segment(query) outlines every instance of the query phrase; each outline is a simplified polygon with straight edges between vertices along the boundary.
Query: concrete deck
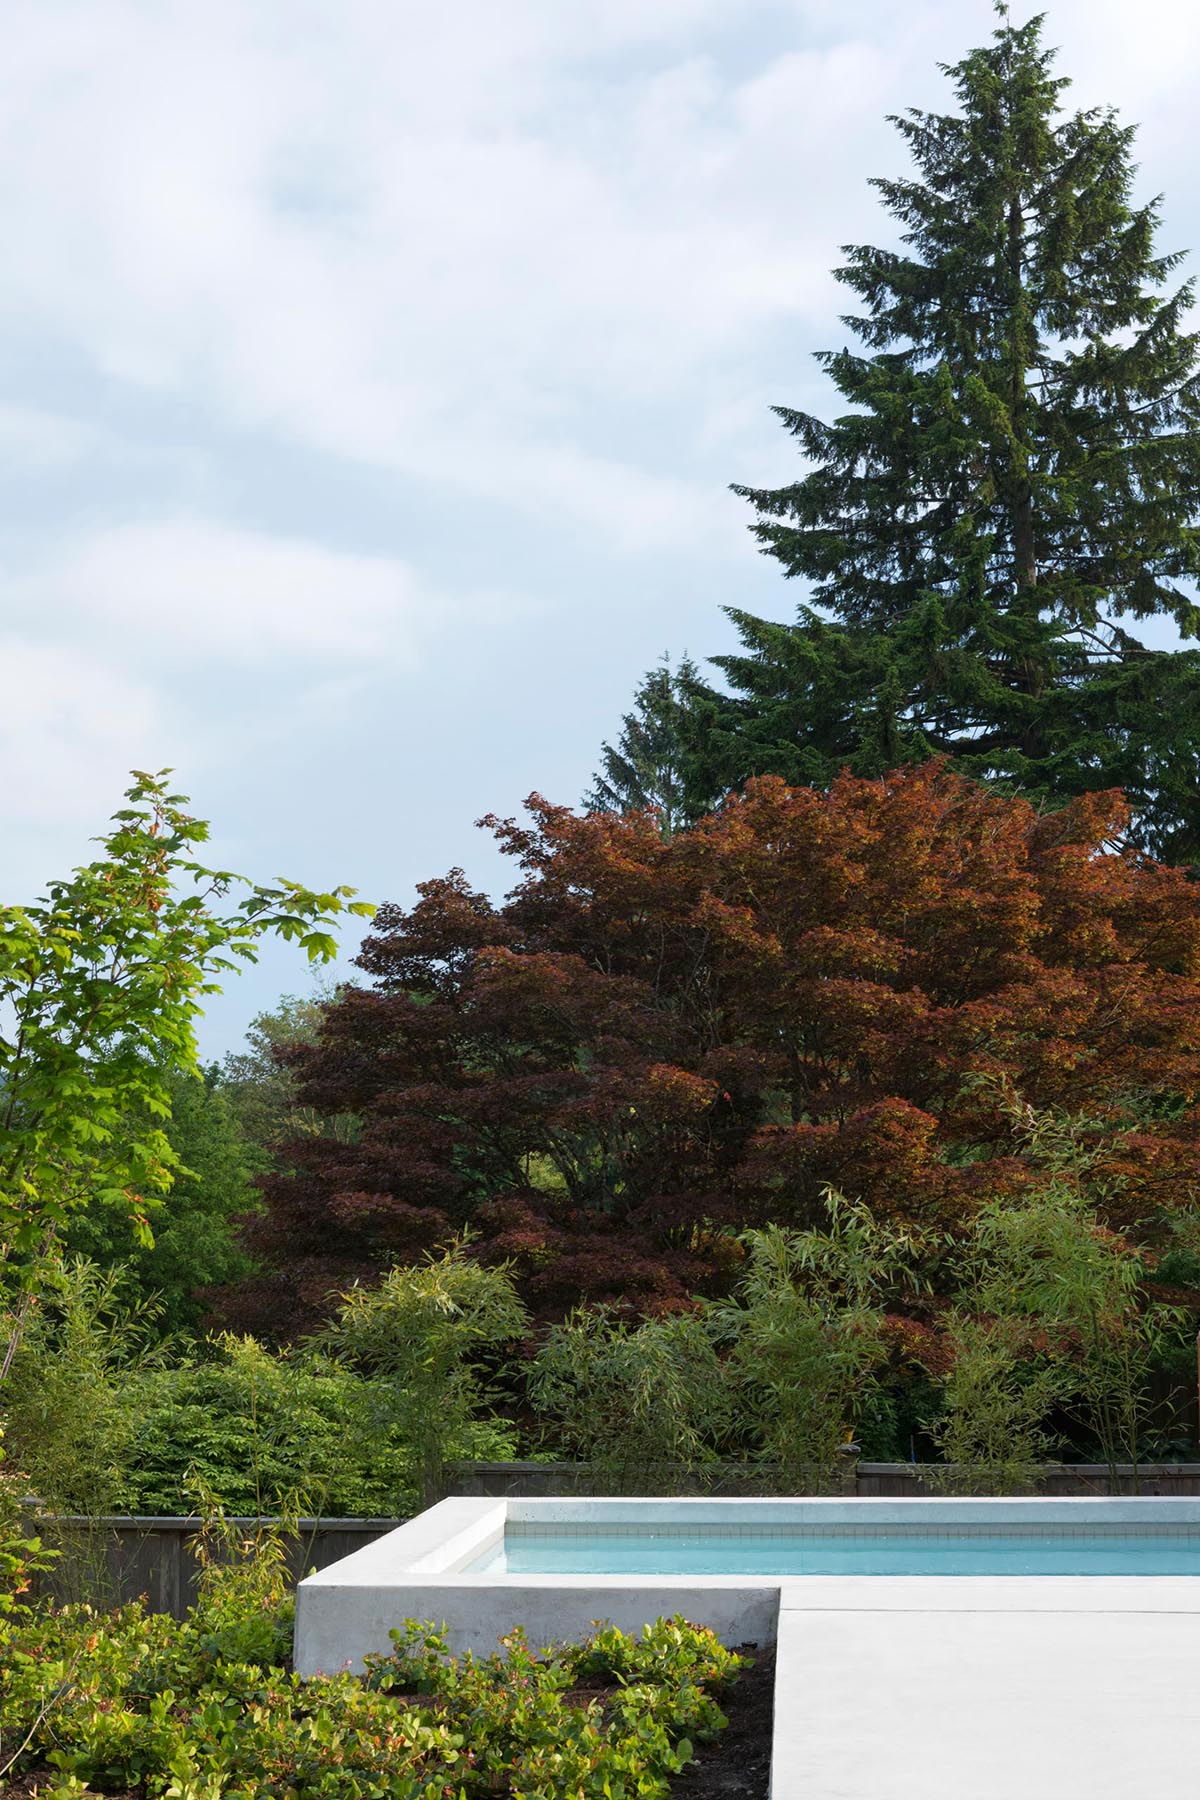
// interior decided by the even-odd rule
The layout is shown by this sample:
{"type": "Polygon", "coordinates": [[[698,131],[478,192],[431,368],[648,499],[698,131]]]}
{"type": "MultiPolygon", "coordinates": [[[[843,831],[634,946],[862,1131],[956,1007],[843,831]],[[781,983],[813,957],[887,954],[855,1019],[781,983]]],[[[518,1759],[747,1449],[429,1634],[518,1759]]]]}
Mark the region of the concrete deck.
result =
{"type": "Polygon", "coordinates": [[[1200,1593],[1200,1583],[1185,1578],[866,1580],[783,1582],[780,1601],[771,1800],[1130,1800],[1130,1796],[1200,1797],[1200,1593]]]}

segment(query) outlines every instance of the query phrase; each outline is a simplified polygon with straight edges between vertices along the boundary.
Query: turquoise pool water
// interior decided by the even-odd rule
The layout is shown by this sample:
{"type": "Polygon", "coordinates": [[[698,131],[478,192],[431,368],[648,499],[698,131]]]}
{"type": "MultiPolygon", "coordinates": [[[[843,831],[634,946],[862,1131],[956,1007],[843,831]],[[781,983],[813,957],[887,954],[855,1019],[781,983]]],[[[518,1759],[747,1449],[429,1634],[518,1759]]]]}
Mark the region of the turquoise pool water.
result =
{"type": "Polygon", "coordinates": [[[496,1574],[721,1575],[1106,1576],[1200,1575],[1200,1530],[1161,1528],[1152,1532],[1061,1532],[863,1533],[803,1532],[748,1534],[712,1532],[676,1533],[511,1532],[463,1572],[496,1574]]]}

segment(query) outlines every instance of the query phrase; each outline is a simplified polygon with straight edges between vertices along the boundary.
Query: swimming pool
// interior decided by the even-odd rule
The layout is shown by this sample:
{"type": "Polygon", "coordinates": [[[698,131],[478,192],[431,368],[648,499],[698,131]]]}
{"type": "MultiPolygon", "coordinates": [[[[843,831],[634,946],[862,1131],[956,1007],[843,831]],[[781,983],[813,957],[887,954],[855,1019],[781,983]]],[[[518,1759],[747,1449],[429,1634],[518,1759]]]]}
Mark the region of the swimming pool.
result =
{"type": "Polygon", "coordinates": [[[364,1654],[388,1649],[388,1632],[405,1618],[444,1620],[451,1649],[486,1652],[518,1625],[537,1643],[584,1637],[599,1618],[629,1630],[677,1611],[732,1641],[774,1641],[781,1609],[906,1605],[1044,1610],[1069,1600],[1071,1607],[1165,1605],[1174,1595],[1190,1608],[1200,1603],[1200,1498],[1026,1499],[842,1499],[580,1498],[449,1499],[299,1584],[295,1665],[302,1674],[360,1664],[364,1654]]]}

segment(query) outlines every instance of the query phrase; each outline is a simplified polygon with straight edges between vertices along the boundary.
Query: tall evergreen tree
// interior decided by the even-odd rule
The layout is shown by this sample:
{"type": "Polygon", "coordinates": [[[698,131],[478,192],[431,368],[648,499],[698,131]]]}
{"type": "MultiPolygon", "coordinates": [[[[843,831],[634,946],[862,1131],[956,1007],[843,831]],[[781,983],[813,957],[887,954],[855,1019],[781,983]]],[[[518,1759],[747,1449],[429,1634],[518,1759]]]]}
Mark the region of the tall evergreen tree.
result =
{"type": "Polygon", "coordinates": [[[1133,203],[1132,131],[1105,108],[1065,116],[1040,17],[1018,28],[1003,15],[990,44],[949,69],[960,107],[953,115],[910,111],[894,120],[912,153],[915,177],[874,182],[903,231],[898,249],[851,245],[837,274],[864,306],[846,321],[864,345],[819,356],[850,409],[830,424],[784,406],[776,410],[812,467],[784,489],[735,488],[755,506],[761,548],[812,585],[795,625],[775,624],[731,608],[744,652],[719,658],[733,693],[701,692],[689,726],[699,743],[689,771],[695,797],[715,794],[758,772],[824,785],[844,764],[866,774],[934,754],[951,754],[965,771],[1054,803],[1080,792],[1121,785],[1133,803],[1139,841],[1169,861],[1200,856],[1200,654],[1152,647],[1134,631],[1137,620],[1172,620],[1186,639],[1200,634],[1192,584],[1200,568],[1200,347],[1185,323],[1193,286],[1169,287],[1179,256],[1155,251],[1160,204],[1133,203]]]}
{"type": "Polygon", "coordinates": [[[604,742],[601,753],[601,766],[583,803],[589,810],[623,813],[645,809],[656,810],[664,837],[692,821],[685,795],[685,768],[688,757],[687,723],[691,704],[701,685],[695,665],[684,655],[675,671],[666,655],[658,666],[644,676],[635,693],[632,710],[622,719],[622,729],[615,745],[604,742]]]}

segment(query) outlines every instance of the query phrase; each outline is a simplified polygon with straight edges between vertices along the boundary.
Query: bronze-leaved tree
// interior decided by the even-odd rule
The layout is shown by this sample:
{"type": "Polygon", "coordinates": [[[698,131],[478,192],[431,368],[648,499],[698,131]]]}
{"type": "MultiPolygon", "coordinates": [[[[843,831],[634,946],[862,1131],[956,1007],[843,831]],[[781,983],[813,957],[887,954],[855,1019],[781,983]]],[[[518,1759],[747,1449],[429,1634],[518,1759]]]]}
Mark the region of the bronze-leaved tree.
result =
{"type": "MultiPolygon", "coordinates": [[[[1200,885],[1114,846],[1127,814],[1116,796],[1090,797],[1049,816],[934,764],[876,781],[843,778],[827,793],[761,777],[717,817],[664,839],[651,816],[579,815],[535,800],[531,825],[498,824],[501,841],[524,865],[520,885],[502,905],[470,891],[460,874],[424,885],[413,908],[382,907],[359,961],[370,982],[342,990],[314,1039],[287,1053],[300,1103],[318,1117],[355,1116],[355,1133],[297,1131],[265,1183],[269,1210],[252,1227],[269,1277],[229,1299],[231,1325],[283,1335],[316,1321],[330,1291],[416,1256],[466,1224],[482,1234],[475,1253],[511,1260],[525,1298],[539,1316],[559,1319],[579,1301],[659,1313],[731,1292],[743,1260],[739,1232],[774,1222],[800,1232],[827,1227],[830,1185],[928,1247],[964,1235],[985,1199],[1027,1189],[1038,1160],[986,1076],[999,1076],[1037,1108],[1085,1117],[1103,1158],[1097,1206],[1138,1244],[1174,1241],[1170,1221],[1197,1201],[1200,1133],[1200,885]]],[[[924,1249],[921,1274],[945,1288],[940,1249],[924,1249]]]]}

